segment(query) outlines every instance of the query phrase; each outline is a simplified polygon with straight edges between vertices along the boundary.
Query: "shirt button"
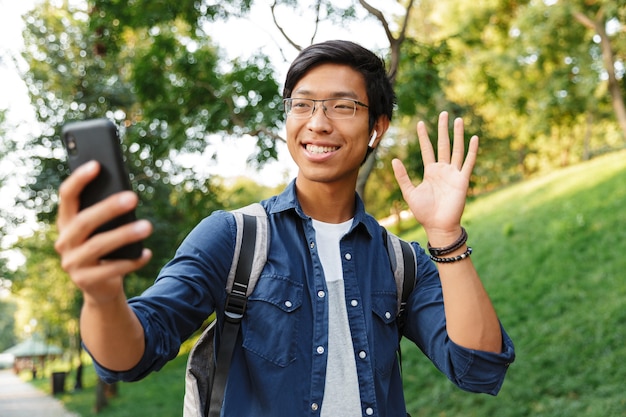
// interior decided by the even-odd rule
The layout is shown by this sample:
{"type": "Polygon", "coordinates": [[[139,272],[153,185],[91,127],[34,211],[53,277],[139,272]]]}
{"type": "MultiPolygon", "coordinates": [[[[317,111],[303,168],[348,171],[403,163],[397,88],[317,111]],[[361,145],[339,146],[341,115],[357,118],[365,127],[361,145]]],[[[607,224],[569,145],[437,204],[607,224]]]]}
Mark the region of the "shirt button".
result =
{"type": "Polygon", "coordinates": [[[319,409],[319,405],[316,403],[312,403],[311,406],[311,410],[313,411],[317,411],[319,409]]]}
{"type": "Polygon", "coordinates": [[[351,302],[351,306],[355,307],[358,306],[358,300],[352,300],[351,302]]]}
{"type": "Polygon", "coordinates": [[[325,350],[323,346],[318,346],[316,350],[319,355],[323,354],[325,350]]]}
{"type": "Polygon", "coordinates": [[[292,303],[292,302],[288,300],[287,301],[286,300],[284,304],[287,308],[291,308],[293,304],[292,303]]]}
{"type": "Polygon", "coordinates": [[[312,241],[310,243],[310,247],[312,250],[315,246],[315,243],[316,242],[312,241]]]}
{"type": "Polygon", "coordinates": [[[373,415],[374,413],[373,409],[370,407],[368,407],[365,411],[366,414],[369,415],[373,415]]]}
{"type": "Polygon", "coordinates": [[[360,359],[365,359],[367,357],[367,353],[364,351],[360,351],[358,355],[360,359]]]}
{"type": "Polygon", "coordinates": [[[319,298],[324,298],[325,296],[325,292],[323,290],[319,290],[317,294],[319,298]]]}
{"type": "Polygon", "coordinates": [[[391,318],[391,314],[390,312],[386,312],[385,315],[386,318],[389,319],[391,318]]]}
{"type": "Polygon", "coordinates": [[[350,253],[346,253],[345,255],[345,259],[347,260],[351,260],[352,257],[350,253]]]}

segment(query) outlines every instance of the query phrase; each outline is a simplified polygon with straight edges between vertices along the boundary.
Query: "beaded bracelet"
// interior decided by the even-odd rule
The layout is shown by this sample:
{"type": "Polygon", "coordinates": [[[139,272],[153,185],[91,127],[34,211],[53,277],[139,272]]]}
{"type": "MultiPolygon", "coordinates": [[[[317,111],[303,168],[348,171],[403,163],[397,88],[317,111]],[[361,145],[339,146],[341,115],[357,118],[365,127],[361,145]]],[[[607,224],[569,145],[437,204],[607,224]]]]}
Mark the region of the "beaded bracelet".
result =
{"type": "Polygon", "coordinates": [[[472,253],[472,248],[468,247],[466,251],[466,252],[454,257],[443,258],[434,256],[435,255],[430,255],[430,259],[435,262],[440,263],[451,263],[459,261],[469,257],[472,253]]]}
{"type": "Polygon", "coordinates": [[[465,244],[468,238],[468,235],[465,228],[461,227],[461,234],[459,238],[452,244],[448,246],[439,248],[435,248],[430,245],[430,242],[427,243],[427,247],[431,255],[437,257],[451,253],[460,248],[465,244]]]}

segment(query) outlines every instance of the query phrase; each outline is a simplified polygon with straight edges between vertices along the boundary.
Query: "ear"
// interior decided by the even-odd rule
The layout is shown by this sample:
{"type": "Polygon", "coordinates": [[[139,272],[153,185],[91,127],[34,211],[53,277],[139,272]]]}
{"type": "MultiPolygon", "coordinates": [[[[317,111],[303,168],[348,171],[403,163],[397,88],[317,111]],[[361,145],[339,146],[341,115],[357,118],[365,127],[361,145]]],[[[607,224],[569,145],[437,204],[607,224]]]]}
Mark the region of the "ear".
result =
{"type": "Polygon", "coordinates": [[[379,117],[374,126],[373,132],[367,147],[372,148],[372,149],[376,147],[389,127],[389,119],[384,115],[379,117]]]}

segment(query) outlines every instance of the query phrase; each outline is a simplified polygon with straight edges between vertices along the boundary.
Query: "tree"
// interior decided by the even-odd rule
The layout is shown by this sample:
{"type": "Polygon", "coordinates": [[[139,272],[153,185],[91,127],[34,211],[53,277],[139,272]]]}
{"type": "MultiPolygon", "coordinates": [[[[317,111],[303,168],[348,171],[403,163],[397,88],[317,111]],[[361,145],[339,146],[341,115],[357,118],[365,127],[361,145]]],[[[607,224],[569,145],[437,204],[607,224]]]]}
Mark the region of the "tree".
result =
{"type": "Polygon", "coordinates": [[[60,267],[60,262],[54,250],[53,244],[56,236],[53,230],[46,229],[37,232],[31,237],[23,239],[18,243],[26,258],[26,263],[14,276],[12,290],[21,301],[20,322],[16,323],[19,328],[24,328],[29,322],[37,322],[37,328],[31,330],[44,336],[47,341],[51,341],[65,348],[71,348],[75,351],[79,348],[78,321],[80,306],[77,295],[78,291],[60,267]]]}
{"type": "Polygon", "coordinates": [[[603,94],[600,54],[596,45],[580,25],[573,24],[571,2],[509,2],[493,0],[475,4],[455,0],[440,6],[436,13],[447,26],[440,25],[443,34],[447,30],[449,34],[452,60],[446,74],[449,81],[445,93],[450,100],[471,108],[481,122],[481,152],[489,154],[489,159],[481,158],[488,165],[479,165],[475,171],[477,180],[493,184],[504,183],[541,171],[575,162],[596,149],[601,149],[615,142],[610,123],[605,122],[608,100],[603,94]]]}
{"type": "MultiPolygon", "coordinates": [[[[404,41],[413,0],[406,2],[395,2],[396,9],[404,9],[404,15],[396,31],[392,30],[396,22],[389,19],[382,10],[363,0],[347,2],[344,7],[330,1],[316,1],[306,5],[291,0],[283,1],[276,0],[269,6],[276,26],[289,45],[299,51],[308,44],[315,42],[321,23],[325,21],[343,25],[365,15],[380,22],[389,43],[389,73],[393,83],[396,76],[399,62],[401,46],[404,41]],[[278,16],[278,9],[290,9],[295,13],[308,7],[311,9],[313,22],[310,26],[310,35],[306,44],[300,43],[306,29],[298,28],[297,33],[289,33],[278,16]],[[357,12],[357,4],[361,7],[362,13],[357,12]]],[[[103,33],[107,35],[107,39],[118,39],[125,25],[135,28],[146,26],[153,29],[163,22],[175,20],[183,20],[198,32],[211,19],[220,18],[225,19],[245,16],[250,10],[253,1],[235,1],[225,2],[218,6],[204,5],[191,7],[189,2],[184,6],[169,5],[162,7],[149,2],[136,2],[142,13],[136,13],[131,10],[120,13],[118,2],[95,1],[98,19],[92,19],[93,27],[106,27],[103,33]],[[120,23],[111,29],[111,18],[120,23]]],[[[231,121],[222,123],[228,126],[232,123],[237,129],[225,130],[227,134],[249,134],[257,138],[258,153],[255,157],[256,162],[262,165],[267,160],[276,158],[275,141],[284,141],[275,128],[282,126],[282,115],[275,111],[280,108],[280,96],[274,96],[275,101],[267,102],[273,92],[278,93],[277,85],[271,85],[265,81],[271,77],[268,73],[261,78],[257,77],[268,88],[263,90],[259,87],[257,91],[265,94],[255,94],[255,113],[251,114],[237,110],[235,103],[230,101],[227,94],[219,95],[226,98],[225,103],[221,101],[216,102],[222,107],[215,113],[225,113],[222,120],[228,120],[228,113],[236,115],[231,121]],[[269,105],[265,110],[263,104],[269,105]]],[[[145,77],[141,73],[138,79],[149,80],[147,91],[158,98],[158,105],[162,106],[162,99],[169,96],[158,92],[166,83],[167,79],[160,76],[164,61],[153,54],[145,54],[150,60],[147,72],[151,76],[145,77]]],[[[374,166],[375,156],[371,154],[361,171],[356,190],[364,196],[365,184],[374,166]]],[[[254,67],[253,62],[247,61],[244,66],[235,67],[232,74],[246,74],[250,77],[254,67]]],[[[272,71],[267,57],[258,56],[259,68],[266,68],[272,71]]],[[[177,114],[169,114],[165,120],[174,120],[177,114]]],[[[251,85],[236,83],[247,88],[241,91],[250,91],[251,85]]],[[[158,51],[167,50],[160,42],[158,51]]],[[[179,90],[171,98],[180,97],[179,90]]],[[[207,94],[203,94],[200,100],[206,100],[207,94]]],[[[162,37],[162,32],[158,30],[158,35],[162,37]]],[[[203,73],[194,73],[194,77],[203,73]]],[[[107,43],[106,50],[110,49],[107,43]]]]}
{"type": "Polygon", "coordinates": [[[14,315],[16,310],[16,304],[6,299],[0,298],[0,352],[1,352],[16,344],[15,325],[14,315]]]}
{"type": "MultiPolygon", "coordinates": [[[[9,213],[6,213],[6,210],[0,207],[0,245],[4,239],[8,225],[7,219],[9,218],[9,213]]],[[[6,135],[5,131],[6,109],[0,109],[0,135],[3,139],[6,135]]],[[[7,141],[2,140],[0,143],[0,161],[7,157],[8,152],[7,145],[7,141]]],[[[5,276],[5,266],[6,262],[4,258],[0,256],[0,277],[5,276]]],[[[4,186],[7,173],[0,171],[0,191],[4,186]]]]}
{"type": "MultiPolygon", "coordinates": [[[[217,52],[208,39],[196,36],[192,27],[183,21],[165,21],[156,26],[128,27],[108,16],[111,21],[107,28],[121,28],[114,37],[102,29],[106,10],[76,8],[68,4],[59,8],[45,1],[26,17],[25,57],[30,69],[24,76],[40,122],[46,127],[43,135],[34,139],[31,144],[36,168],[36,181],[27,185],[28,197],[21,202],[26,208],[36,210],[41,220],[49,224],[54,221],[58,185],[67,172],[61,151],[60,128],[67,121],[106,116],[119,124],[132,177],[142,198],[139,214],[153,221],[157,229],[149,244],[155,251],[153,264],[163,263],[190,228],[193,221],[219,207],[216,187],[209,178],[202,178],[180,160],[182,154],[204,148],[211,132],[244,132],[265,123],[263,114],[274,114],[273,125],[281,116],[266,109],[278,107],[277,84],[267,77],[271,72],[264,59],[246,63],[234,62],[230,72],[219,71],[217,52]],[[224,102],[233,104],[230,113],[224,102]],[[193,206],[192,214],[184,211],[193,206]],[[266,110],[260,111],[260,100],[266,110]]],[[[142,16],[141,3],[123,10],[142,16]]],[[[154,268],[146,268],[140,273],[151,278],[156,274],[154,268]]],[[[272,142],[267,135],[258,134],[264,144],[272,142]]],[[[273,154],[270,146],[266,146],[265,157],[270,159],[273,154]]]]}
{"type": "MultiPolygon", "coordinates": [[[[622,29],[626,18],[626,2],[622,1],[597,1],[593,2],[583,2],[578,5],[569,4],[573,17],[594,35],[594,41],[597,36],[601,52],[604,69],[606,71],[608,92],[610,96],[615,116],[621,128],[624,141],[626,141],[626,106],[624,103],[623,93],[616,74],[616,65],[618,64],[612,41],[612,37],[607,29],[610,23],[617,25],[622,29]]],[[[614,38],[624,30],[618,30],[613,34],[614,38]]]]}

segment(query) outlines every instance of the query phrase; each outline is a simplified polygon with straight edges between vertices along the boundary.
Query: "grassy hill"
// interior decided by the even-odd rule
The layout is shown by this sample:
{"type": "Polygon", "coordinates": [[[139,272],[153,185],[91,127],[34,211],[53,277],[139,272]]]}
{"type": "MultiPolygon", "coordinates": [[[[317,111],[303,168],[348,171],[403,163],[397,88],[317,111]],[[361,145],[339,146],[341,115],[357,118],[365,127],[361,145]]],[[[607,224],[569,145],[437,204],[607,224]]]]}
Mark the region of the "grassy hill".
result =
{"type": "MultiPolygon", "coordinates": [[[[510,369],[501,393],[496,397],[467,394],[457,389],[441,377],[416,349],[409,346],[403,351],[406,396],[409,409],[413,416],[466,417],[551,416],[626,416],[626,397],[623,392],[626,376],[626,198],[626,151],[609,155],[480,197],[468,205],[464,220],[475,252],[472,257],[491,296],[502,322],[515,343],[517,359],[510,369]]],[[[404,235],[424,242],[423,234],[418,229],[404,235]]]]}
{"type": "MultiPolygon", "coordinates": [[[[403,362],[407,405],[412,416],[447,417],[598,416],[626,416],[626,396],[624,392],[626,377],[626,168],[626,152],[618,152],[482,196],[468,204],[464,220],[474,251],[473,258],[505,327],[516,345],[517,359],[511,367],[501,392],[497,397],[466,393],[456,388],[426,360],[416,347],[403,341],[403,362]]],[[[113,399],[100,416],[181,416],[185,357],[181,356],[159,372],[138,383],[121,385],[119,398],[113,399]]],[[[86,416],[91,414],[94,394],[87,389],[83,394],[69,394],[62,397],[68,406],[86,416]]],[[[425,243],[424,235],[417,225],[404,225],[411,229],[403,236],[425,243]]],[[[91,374],[85,379],[88,386],[94,382],[91,374]]]]}

